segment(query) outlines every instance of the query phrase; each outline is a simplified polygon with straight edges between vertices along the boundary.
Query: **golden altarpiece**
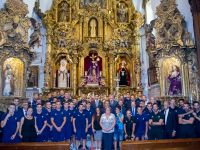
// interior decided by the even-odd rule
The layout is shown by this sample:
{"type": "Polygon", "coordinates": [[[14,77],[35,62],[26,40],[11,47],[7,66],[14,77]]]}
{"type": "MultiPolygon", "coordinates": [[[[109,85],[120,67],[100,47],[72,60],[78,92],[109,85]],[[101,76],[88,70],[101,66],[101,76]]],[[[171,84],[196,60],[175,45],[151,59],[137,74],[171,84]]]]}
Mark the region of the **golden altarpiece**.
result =
{"type": "Polygon", "coordinates": [[[73,94],[89,93],[92,92],[102,94],[113,93],[117,87],[120,92],[127,90],[140,89],[140,60],[139,37],[139,30],[143,23],[142,15],[135,10],[132,0],[54,0],[51,9],[45,13],[43,19],[47,32],[47,44],[45,70],[45,91],[62,89],[73,92],[73,94]],[[126,78],[121,80],[120,79],[122,74],[124,75],[125,72],[126,78]],[[123,84],[119,82],[123,80],[123,84]]]}
{"type": "Polygon", "coordinates": [[[150,58],[155,66],[156,70],[155,71],[157,75],[159,83],[160,91],[160,96],[164,98],[175,97],[186,97],[191,100],[199,100],[199,80],[197,66],[198,65],[197,60],[196,49],[193,41],[191,38],[190,34],[187,30],[186,25],[184,18],[179,11],[177,7],[176,0],[162,0],[159,6],[157,7],[156,12],[157,18],[151,22],[151,24],[146,26],[147,48],[150,58]],[[154,27],[156,31],[156,37],[152,32],[154,27]]]}
{"type": "Polygon", "coordinates": [[[28,43],[28,31],[31,26],[30,20],[27,16],[28,12],[28,6],[21,0],[7,0],[5,4],[5,8],[0,11],[0,67],[0,94],[1,100],[7,97],[24,97],[25,95],[27,76],[26,77],[28,67],[30,66],[31,62],[35,57],[35,53],[30,50],[28,43]]]}

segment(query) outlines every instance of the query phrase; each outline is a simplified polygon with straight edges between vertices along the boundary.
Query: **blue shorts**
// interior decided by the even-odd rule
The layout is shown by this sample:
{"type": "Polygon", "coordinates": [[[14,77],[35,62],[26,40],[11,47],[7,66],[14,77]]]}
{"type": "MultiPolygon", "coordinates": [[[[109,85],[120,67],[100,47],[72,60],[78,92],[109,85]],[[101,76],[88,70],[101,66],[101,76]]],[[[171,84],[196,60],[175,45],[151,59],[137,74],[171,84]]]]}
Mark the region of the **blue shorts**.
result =
{"type": "Polygon", "coordinates": [[[140,138],[141,138],[146,134],[143,132],[136,132],[135,135],[135,137],[140,138]]]}
{"type": "Polygon", "coordinates": [[[87,136],[85,130],[77,130],[75,134],[76,140],[80,140],[79,141],[82,139],[85,140],[87,136]]]}
{"type": "Polygon", "coordinates": [[[123,130],[116,130],[114,133],[114,141],[123,141],[124,135],[124,134],[123,130]]]}

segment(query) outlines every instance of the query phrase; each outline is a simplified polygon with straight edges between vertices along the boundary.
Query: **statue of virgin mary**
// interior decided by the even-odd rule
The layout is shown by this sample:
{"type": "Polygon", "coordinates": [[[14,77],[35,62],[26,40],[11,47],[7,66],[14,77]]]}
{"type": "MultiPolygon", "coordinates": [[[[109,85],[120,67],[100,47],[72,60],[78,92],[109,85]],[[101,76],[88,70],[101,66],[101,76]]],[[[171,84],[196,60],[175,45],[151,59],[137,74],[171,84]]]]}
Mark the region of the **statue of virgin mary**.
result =
{"type": "Polygon", "coordinates": [[[66,59],[62,59],[60,62],[60,67],[58,71],[58,87],[61,88],[66,88],[67,86],[67,78],[68,72],[67,67],[67,63],[66,59]]]}

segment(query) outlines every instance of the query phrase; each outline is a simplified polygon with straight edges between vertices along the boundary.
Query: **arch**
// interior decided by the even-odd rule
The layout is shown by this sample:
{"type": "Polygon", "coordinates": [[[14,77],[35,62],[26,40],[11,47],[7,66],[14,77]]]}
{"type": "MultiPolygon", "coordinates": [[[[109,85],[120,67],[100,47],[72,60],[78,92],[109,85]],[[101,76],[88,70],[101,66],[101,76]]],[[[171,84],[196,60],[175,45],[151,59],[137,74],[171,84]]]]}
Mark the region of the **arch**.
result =
{"type": "Polygon", "coordinates": [[[160,72],[159,70],[160,77],[161,93],[161,95],[176,96],[182,96],[183,92],[183,78],[184,74],[183,73],[181,60],[177,57],[173,56],[175,57],[166,57],[160,60],[159,63],[160,72]],[[178,73],[174,74],[175,70],[178,73]],[[172,90],[175,89],[177,90],[172,90]],[[176,88],[173,88],[174,87],[176,88]]]}
{"type": "Polygon", "coordinates": [[[90,18],[90,19],[88,23],[88,33],[89,37],[98,37],[98,20],[94,17],[90,18]]]}
{"type": "Polygon", "coordinates": [[[12,57],[10,57],[6,59],[5,60],[3,63],[2,80],[2,90],[3,96],[9,96],[22,97],[24,94],[24,89],[25,85],[24,80],[24,68],[25,66],[23,61],[18,58],[12,57]]]}

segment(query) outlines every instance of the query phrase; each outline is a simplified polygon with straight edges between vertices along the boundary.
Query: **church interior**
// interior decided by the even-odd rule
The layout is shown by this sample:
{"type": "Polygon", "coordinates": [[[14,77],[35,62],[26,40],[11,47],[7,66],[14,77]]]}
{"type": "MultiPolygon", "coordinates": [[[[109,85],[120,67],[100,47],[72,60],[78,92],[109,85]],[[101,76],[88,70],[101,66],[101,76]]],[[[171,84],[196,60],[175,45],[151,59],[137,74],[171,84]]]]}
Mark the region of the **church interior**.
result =
{"type": "MultiPolygon", "coordinates": [[[[200,99],[200,46],[199,42],[200,38],[200,2],[197,0],[30,0],[0,0],[0,110],[5,111],[10,102],[17,96],[20,100],[28,99],[32,99],[35,93],[41,94],[45,100],[49,93],[64,91],[69,93],[73,96],[78,97],[82,95],[91,96],[99,95],[104,96],[111,94],[115,95],[117,98],[128,92],[136,94],[140,92],[148,99],[153,96],[162,102],[171,98],[180,99],[186,99],[191,103],[200,99]]],[[[131,149],[128,143],[124,149],[131,149]]]]}

